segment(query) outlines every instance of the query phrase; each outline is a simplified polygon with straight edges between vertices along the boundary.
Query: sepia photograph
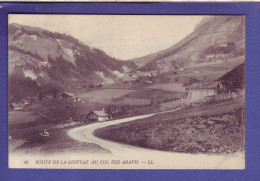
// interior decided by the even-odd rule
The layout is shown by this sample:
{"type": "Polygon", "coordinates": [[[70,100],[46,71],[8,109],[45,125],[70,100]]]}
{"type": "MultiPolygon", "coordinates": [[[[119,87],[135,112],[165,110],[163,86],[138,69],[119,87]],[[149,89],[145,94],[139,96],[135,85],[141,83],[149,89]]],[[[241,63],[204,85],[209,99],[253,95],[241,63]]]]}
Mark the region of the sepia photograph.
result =
{"type": "Polygon", "coordinates": [[[112,169],[245,169],[245,16],[241,15],[79,15],[57,14],[8,14],[8,146],[9,168],[112,169]]]}

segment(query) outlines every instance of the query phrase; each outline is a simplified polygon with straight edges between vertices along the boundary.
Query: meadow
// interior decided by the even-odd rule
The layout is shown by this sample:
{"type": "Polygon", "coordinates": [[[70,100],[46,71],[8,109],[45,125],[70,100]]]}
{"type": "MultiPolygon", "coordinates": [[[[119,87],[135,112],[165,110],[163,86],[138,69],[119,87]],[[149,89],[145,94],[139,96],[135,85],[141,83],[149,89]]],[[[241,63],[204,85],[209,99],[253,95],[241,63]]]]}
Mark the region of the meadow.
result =
{"type": "Polygon", "coordinates": [[[17,124],[29,122],[36,120],[39,116],[33,112],[31,111],[8,111],[8,116],[9,122],[7,123],[12,124],[17,124]]]}
{"type": "Polygon", "coordinates": [[[94,90],[85,92],[77,95],[80,99],[88,100],[86,101],[88,102],[92,102],[106,104],[110,104],[112,99],[114,98],[115,99],[127,94],[134,91],[135,90],[119,89],[101,89],[97,90],[94,90]]]}
{"type": "Polygon", "coordinates": [[[146,87],[149,88],[163,90],[175,92],[185,92],[185,88],[181,85],[183,84],[177,83],[166,83],[162,84],[154,84],[146,87]]]}

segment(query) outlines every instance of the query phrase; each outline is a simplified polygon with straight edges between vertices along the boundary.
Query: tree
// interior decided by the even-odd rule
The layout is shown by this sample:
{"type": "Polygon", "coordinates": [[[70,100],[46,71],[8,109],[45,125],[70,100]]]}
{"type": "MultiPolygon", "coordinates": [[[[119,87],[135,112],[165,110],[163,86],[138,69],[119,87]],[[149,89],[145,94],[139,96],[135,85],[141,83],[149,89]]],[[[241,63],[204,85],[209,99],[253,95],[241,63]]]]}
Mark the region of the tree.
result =
{"type": "Polygon", "coordinates": [[[130,108],[130,106],[128,102],[124,100],[120,100],[120,102],[118,99],[112,98],[112,100],[110,104],[106,107],[106,111],[108,115],[109,119],[116,119],[121,116],[125,116],[128,115],[129,112],[128,112],[130,108]]]}
{"type": "Polygon", "coordinates": [[[179,78],[177,76],[175,79],[175,82],[179,82],[179,78]]]}
{"type": "Polygon", "coordinates": [[[43,97],[43,94],[41,92],[38,96],[39,100],[41,101],[43,97]]]}
{"type": "Polygon", "coordinates": [[[157,108],[158,110],[160,108],[162,101],[162,95],[158,94],[157,96],[152,98],[151,101],[151,105],[157,108]]]}
{"type": "Polygon", "coordinates": [[[235,42],[228,42],[227,45],[227,50],[229,53],[232,52],[236,51],[236,47],[235,42]]]}
{"type": "Polygon", "coordinates": [[[109,119],[117,118],[116,115],[117,100],[114,98],[113,97],[111,103],[107,106],[106,111],[108,115],[109,119]]]}
{"type": "Polygon", "coordinates": [[[58,93],[57,89],[55,89],[52,91],[53,97],[53,99],[57,99],[57,93],[58,93]]]}

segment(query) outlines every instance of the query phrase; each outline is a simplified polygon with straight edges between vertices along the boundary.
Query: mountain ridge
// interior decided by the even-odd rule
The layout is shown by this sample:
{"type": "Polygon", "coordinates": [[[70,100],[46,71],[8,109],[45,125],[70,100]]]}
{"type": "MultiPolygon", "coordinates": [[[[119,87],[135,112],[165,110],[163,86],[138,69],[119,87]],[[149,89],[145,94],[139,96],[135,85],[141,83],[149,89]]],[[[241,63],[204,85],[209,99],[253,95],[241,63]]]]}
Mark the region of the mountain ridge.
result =
{"type": "Polygon", "coordinates": [[[145,64],[149,64],[146,67],[149,67],[150,62],[157,62],[158,66],[163,69],[164,67],[159,64],[166,64],[163,66],[176,66],[176,64],[183,64],[182,67],[196,61],[208,61],[206,56],[204,52],[208,47],[213,46],[226,46],[230,42],[234,42],[238,51],[242,51],[242,55],[245,48],[245,21],[243,16],[213,16],[209,17],[206,17],[195,27],[193,32],[180,41],[168,48],[139,58],[131,59],[133,61],[137,64],[139,68],[145,69],[145,64]],[[181,63],[173,63],[178,61],[181,63]]]}
{"type": "MultiPolygon", "coordinates": [[[[72,89],[76,87],[86,87],[95,84],[99,84],[103,82],[115,82],[128,71],[136,68],[136,65],[130,61],[123,61],[109,56],[103,51],[96,48],[92,48],[86,45],[79,40],[69,35],[56,32],[52,32],[38,27],[32,27],[16,24],[10,24],[8,28],[8,72],[10,75],[14,73],[14,69],[19,71],[20,77],[25,79],[29,77],[31,79],[39,86],[52,85],[67,89],[72,89]]],[[[14,75],[10,80],[17,83],[14,77],[19,77],[14,75]]]]}

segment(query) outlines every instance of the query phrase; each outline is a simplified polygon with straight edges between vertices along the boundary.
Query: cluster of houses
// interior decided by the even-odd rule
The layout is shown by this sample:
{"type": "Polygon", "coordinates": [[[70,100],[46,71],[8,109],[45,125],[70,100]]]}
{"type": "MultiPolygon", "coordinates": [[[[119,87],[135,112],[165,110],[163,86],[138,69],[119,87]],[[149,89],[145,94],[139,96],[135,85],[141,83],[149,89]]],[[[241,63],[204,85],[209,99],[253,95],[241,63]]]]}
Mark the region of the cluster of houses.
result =
{"type": "Polygon", "coordinates": [[[84,103],[87,101],[82,99],[81,99],[76,96],[75,94],[68,92],[64,92],[59,95],[59,99],[64,100],[68,100],[73,102],[77,102],[84,103]]]}
{"type": "Polygon", "coordinates": [[[9,103],[8,108],[9,110],[13,110],[17,111],[19,110],[23,110],[25,106],[31,104],[31,103],[39,101],[39,98],[35,97],[28,97],[18,102],[15,102],[9,103]]]}
{"type": "MultiPolygon", "coordinates": [[[[28,97],[18,102],[15,102],[9,103],[8,108],[10,110],[14,110],[16,111],[23,110],[25,106],[26,106],[33,103],[38,102],[41,100],[40,96],[36,96],[32,97],[28,97]]],[[[86,103],[86,100],[78,98],[75,94],[68,92],[63,92],[58,95],[58,99],[62,100],[66,100],[74,102],[86,103]]],[[[53,99],[53,95],[46,95],[45,97],[48,99],[53,99]]]]}
{"type": "Polygon", "coordinates": [[[143,83],[152,84],[153,82],[153,73],[145,73],[147,74],[142,74],[137,77],[136,75],[128,76],[124,78],[123,83],[126,84],[138,84],[143,83]]]}
{"type": "MultiPolygon", "coordinates": [[[[75,102],[85,103],[86,101],[86,100],[78,98],[78,96],[70,92],[61,92],[63,93],[59,93],[57,96],[57,99],[62,100],[66,100],[70,101],[75,102]]],[[[51,95],[46,95],[46,98],[53,99],[53,96],[51,95]]]]}

